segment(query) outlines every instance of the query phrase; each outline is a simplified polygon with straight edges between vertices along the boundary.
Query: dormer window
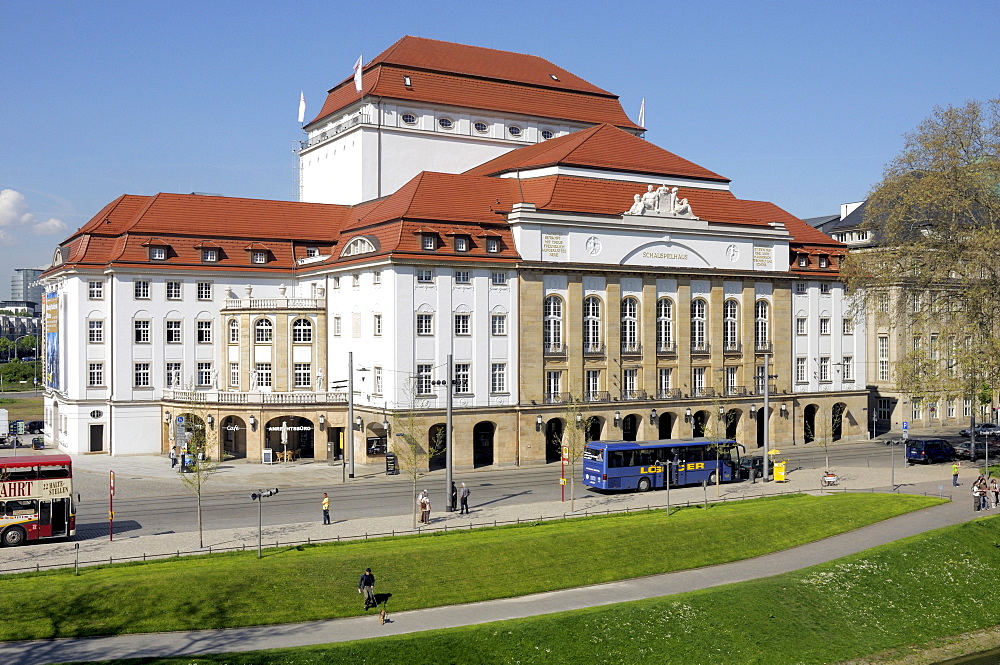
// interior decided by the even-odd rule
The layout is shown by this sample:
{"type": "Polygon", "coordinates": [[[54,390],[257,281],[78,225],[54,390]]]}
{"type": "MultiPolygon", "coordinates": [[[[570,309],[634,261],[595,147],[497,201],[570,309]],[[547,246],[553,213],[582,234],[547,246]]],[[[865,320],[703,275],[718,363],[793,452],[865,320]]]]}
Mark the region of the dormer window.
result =
{"type": "Polygon", "coordinates": [[[454,241],[455,245],[455,251],[460,252],[465,252],[469,251],[469,238],[465,236],[457,236],[454,241]]]}
{"type": "Polygon", "coordinates": [[[342,257],[352,256],[357,255],[375,252],[377,248],[373,242],[368,237],[358,237],[353,239],[346,245],[341,253],[342,257]]]}
{"type": "Polygon", "coordinates": [[[808,267],[808,256],[804,254],[798,254],[798,267],[808,267]]]}
{"type": "Polygon", "coordinates": [[[153,260],[161,261],[166,259],[166,248],[162,247],[150,247],[150,259],[153,260]]]}
{"type": "Polygon", "coordinates": [[[411,77],[405,74],[403,78],[404,82],[404,86],[408,88],[412,86],[411,79],[411,77]]]}
{"type": "Polygon", "coordinates": [[[819,267],[821,268],[825,268],[829,267],[829,258],[826,256],[820,256],[819,259],[819,267]]]}
{"type": "Polygon", "coordinates": [[[267,264],[267,252],[258,250],[254,250],[256,251],[251,252],[251,262],[255,264],[267,264]]]}
{"type": "Polygon", "coordinates": [[[306,247],[306,257],[315,257],[319,256],[319,252],[318,248],[314,247],[306,247]]]}
{"type": "Polygon", "coordinates": [[[486,239],[486,251],[489,253],[499,253],[499,239],[491,237],[486,239]]]}
{"type": "Polygon", "coordinates": [[[214,249],[202,249],[202,261],[208,263],[213,263],[218,261],[218,251],[214,249]]]}
{"type": "Polygon", "coordinates": [[[435,236],[431,234],[423,234],[421,238],[421,246],[423,250],[428,251],[434,251],[437,247],[437,240],[435,236]]]}

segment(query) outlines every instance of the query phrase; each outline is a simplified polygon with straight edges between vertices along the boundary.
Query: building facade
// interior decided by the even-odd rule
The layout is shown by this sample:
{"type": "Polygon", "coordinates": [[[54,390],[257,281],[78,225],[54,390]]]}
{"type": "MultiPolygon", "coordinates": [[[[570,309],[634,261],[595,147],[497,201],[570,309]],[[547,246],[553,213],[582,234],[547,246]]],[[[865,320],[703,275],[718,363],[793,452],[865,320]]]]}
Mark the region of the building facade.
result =
{"type": "Polygon", "coordinates": [[[46,436],[67,452],[158,453],[201,436],[210,454],[260,462],[280,454],[379,467],[396,434],[414,438],[436,453],[442,445],[448,387],[452,390],[454,461],[457,468],[556,462],[565,428],[586,422],[591,439],[658,439],[706,435],[735,437],[751,451],[762,445],[765,422],[776,444],[867,437],[864,327],[851,324],[837,270],[846,247],[772,204],[736,198],[727,178],[644,141],[612,95],[538,58],[406,37],[363,68],[360,92],[351,79],[332,89],[300,155],[303,199],[329,203],[263,201],[192,195],[123,196],[110,204],[57,249],[53,266],[45,275],[46,436]],[[483,97],[485,81],[518,89],[509,97],[483,97]],[[517,80],[500,80],[500,71],[518,71],[517,80]],[[767,390],[772,412],[762,413],[767,390]]]}

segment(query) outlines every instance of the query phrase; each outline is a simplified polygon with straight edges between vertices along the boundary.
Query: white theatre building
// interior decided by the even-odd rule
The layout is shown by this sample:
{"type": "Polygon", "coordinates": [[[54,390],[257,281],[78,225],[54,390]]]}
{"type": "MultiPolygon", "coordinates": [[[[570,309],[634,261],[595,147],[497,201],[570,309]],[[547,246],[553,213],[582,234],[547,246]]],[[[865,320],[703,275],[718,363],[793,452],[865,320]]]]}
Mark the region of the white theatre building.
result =
{"type": "Polygon", "coordinates": [[[727,178],[645,141],[613,95],[535,56],[405,37],[363,67],[359,93],[353,77],[332,88],[300,151],[301,203],[193,195],[121,196],[60,245],[45,282],[46,437],[68,453],[160,454],[190,431],[203,433],[210,454],[260,463],[267,450],[332,462],[347,457],[359,467],[382,465],[394,432],[440,446],[447,390],[447,358],[453,357],[454,457],[457,468],[556,462],[562,433],[573,412],[588,416],[592,439],[678,438],[724,430],[752,450],[762,443],[764,422],[777,444],[867,436],[864,326],[852,324],[837,271],[846,247],[769,202],[738,199],[727,178]],[[770,418],[763,418],[763,391],[770,390],[770,418]],[[347,392],[349,354],[353,359],[353,395],[347,392]]]}

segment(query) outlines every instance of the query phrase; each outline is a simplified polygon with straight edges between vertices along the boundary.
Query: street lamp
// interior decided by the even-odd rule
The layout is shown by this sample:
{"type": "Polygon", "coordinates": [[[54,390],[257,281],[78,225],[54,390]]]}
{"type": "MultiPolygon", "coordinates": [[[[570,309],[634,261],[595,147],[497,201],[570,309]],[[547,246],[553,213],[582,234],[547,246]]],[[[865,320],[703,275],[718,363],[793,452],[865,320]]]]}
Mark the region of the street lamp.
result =
{"type": "Polygon", "coordinates": [[[540,432],[542,429],[544,421],[541,415],[537,415],[536,418],[535,426],[536,432],[540,432]]]}
{"type": "Polygon", "coordinates": [[[621,424],[621,422],[620,411],[615,411],[614,416],[613,423],[614,427],[619,428],[620,428],[621,424]]]}
{"type": "Polygon", "coordinates": [[[651,410],[651,412],[649,418],[650,425],[652,425],[656,423],[658,418],[658,414],[655,408],[651,410]]]}

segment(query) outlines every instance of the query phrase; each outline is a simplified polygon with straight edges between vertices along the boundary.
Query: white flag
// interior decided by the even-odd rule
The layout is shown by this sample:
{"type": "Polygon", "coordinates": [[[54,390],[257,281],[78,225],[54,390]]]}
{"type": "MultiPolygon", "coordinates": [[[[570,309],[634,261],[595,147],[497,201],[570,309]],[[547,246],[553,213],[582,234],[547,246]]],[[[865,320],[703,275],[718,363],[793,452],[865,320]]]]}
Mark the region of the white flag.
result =
{"type": "Polygon", "coordinates": [[[640,127],[644,127],[644,98],[642,98],[638,118],[638,124],[640,127]]]}
{"type": "Polygon", "coordinates": [[[362,77],[363,53],[357,60],[354,66],[354,81],[357,93],[358,92],[359,94],[362,90],[362,77]]]}
{"type": "Polygon", "coordinates": [[[305,115],[306,103],[304,97],[304,92],[300,92],[300,98],[298,110],[298,122],[303,123],[305,115]]]}

